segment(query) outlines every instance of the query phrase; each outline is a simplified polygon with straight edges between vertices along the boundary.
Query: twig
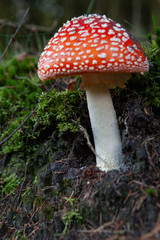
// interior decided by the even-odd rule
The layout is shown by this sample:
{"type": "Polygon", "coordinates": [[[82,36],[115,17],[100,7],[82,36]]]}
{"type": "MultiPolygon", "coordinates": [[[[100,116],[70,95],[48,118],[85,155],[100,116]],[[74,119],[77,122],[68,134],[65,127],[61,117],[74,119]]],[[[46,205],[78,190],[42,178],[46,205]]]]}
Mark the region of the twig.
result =
{"type": "MultiPolygon", "coordinates": [[[[36,113],[34,112],[38,109],[39,103],[37,105],[21,124],[17,127],[18,128],[14,130],[7,138],[0,142],[0,146],[10,139],[17,131],[21,128],[32,115],[34,113],[36,113]]],[[[60,80],[61,79],[57,79],[55,83],[53,85],[48,91],[46,94],[47,96],[51,90],[57,85],[58,85],[58,84],[60,80]]]]}
{"type": "Polygon", "coordinates": [[[24,14],[15,32],[11,37],[7,46],[0,58],[0,62],[6,53],[14,38],[18,32],[22,25],[24,20],[27,15],[29,11],[29,9],[28,7],[24,14]]]}
{"type": "Polygon", "coordinates": [[[88,134],[85,128],[77,122],[73,120],[71,121],[76,124],[79,128],[79,130],[83,133],[85,138],[86,138],[87,142],[87,143],[89,147],[96,157],[97,157],[104,162],[106,161],[98,155],[95,150],[91,142],[90,141],[89,135],[88,134]]]}
{"type": "Polygon", "coordinates": [[[137,239],[140,240],[153,239],[154,236],[157,236],[157,240],[159,238],[160,234],[160,213],[158,216],[157,222],[155,226],[152,230],[152,231],[149,232],[143,235],[139,238],[137,239]]]}
{"type": "MultiPolygon", "coordinates": [[[[49,27],[37,25],[31,24],[24,24],[24,28],[27,30],[32,31],[30,32],[35,32],[50,33],[54,31],[58,24],[58,21],[56,20],[55,19],[50,27],[49,27]]],[[[15,28],[17,27],[17,24],[13,22],[9,21],[6,19],[0,19],[0,28],[2,28],[6,26],[12,27],[15,28]]],[[[27,35],[22,35],[25,36],[27,35]]]]}

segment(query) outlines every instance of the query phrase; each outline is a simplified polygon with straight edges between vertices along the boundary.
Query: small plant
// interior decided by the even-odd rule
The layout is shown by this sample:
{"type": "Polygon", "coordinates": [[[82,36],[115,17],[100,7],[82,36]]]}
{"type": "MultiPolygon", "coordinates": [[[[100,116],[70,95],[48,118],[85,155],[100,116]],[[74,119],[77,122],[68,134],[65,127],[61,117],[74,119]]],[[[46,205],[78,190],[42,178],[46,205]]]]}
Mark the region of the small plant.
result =
{"type": "Polygon", "coordinates": [[[78,200],[73,198],[67,199],[66,197],[66,199],[70,204],[72,208],[69,212],[65,213],[62,218],[64,222],[65,226],[63,232],[63,234],[66,234],[68,231],[68,229],[75,220],[78,224],[81,224],[83,220],[83,218],[81,214],[77,208],[76,209],[76,204],[74,203],[78,200]]]}

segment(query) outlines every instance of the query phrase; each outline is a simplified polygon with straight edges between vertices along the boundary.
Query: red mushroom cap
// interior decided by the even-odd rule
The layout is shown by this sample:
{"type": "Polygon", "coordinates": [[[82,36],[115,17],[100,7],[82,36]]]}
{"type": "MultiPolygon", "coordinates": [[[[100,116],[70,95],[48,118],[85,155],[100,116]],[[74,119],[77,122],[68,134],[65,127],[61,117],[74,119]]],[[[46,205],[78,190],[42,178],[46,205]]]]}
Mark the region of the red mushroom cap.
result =
{"type": "Polygon", "coordinates": [[[64,24],[49,42],[41,55],[38,65],[38,74],[41,80],[46,80],[65,75],[72,75],[93,72],[147,72],[149,68],[149,62],[141,46],[129,32],[119,24],[104,15],[102,16],[95,14],[91,14],[89,15],[71,19],[71,20],[64,24]]]}

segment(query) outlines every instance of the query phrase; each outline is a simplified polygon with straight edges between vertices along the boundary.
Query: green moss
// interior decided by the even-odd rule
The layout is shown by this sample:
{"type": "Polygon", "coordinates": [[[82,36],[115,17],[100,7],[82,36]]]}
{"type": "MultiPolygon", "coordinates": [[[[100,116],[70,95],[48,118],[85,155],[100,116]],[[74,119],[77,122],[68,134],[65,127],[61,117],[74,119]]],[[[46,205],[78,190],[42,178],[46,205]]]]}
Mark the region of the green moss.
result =
{"type": "Polygon", "coordinates": [[[12,174],[10,175],[5,172],[2,174],[1,183],[2,184],[0,190],[0,195],[3,196],[11,193],[14,192],[14,191],[18,186],[20,184],[20,180],[18,178],[15,174],[12,174]]]}
{"type": "Polygon", "coordinates": [[[37,111],[38,117],[39,122],[44,126],[48,126],[52,123],[53,125],[56,121],[57,123],[57,127],[60,132],[69,130],[72,132],[78,131],[78,127],[71,120],[76,118],[74,117],[79,117],[80,113],[80,109],[79,109],[81,101],[84,101],[85,97],[84,93],[79,91],[58,92],[53,91],[55,92],[50,93],[46,98],[42,93],[42,95],[40,99],[40,103],[37,111]]]}

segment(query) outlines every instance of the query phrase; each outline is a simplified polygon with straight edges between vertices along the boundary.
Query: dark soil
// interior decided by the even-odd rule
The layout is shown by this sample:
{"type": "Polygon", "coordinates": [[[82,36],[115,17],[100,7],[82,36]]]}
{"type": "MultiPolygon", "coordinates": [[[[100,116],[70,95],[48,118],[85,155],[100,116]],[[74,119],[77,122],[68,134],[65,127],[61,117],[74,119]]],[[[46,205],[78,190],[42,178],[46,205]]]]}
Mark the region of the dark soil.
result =
{"type": "MultiPolygon", "coordinates": [[[[0,201],[0,210],[1,216],[6,214],[6,218],[0,220],[0,239],[30,239],[41,240],[60,239],[69,240],[73,239],[80,240],[94,239],[95,240],[105,239],[114,240],[133,240],[160,239],[160,114],[156,110],[146,109],[142,99],[136,95],[131,97],[121,97],[112,96],[117,114],[122,135],[124,160],[125,166],[119,171],[115,170],[105,173],[99,170],[95,165],[95,157],[88,146],[83,132],[60,134],[56,139],[56,143],[59,147],[59,151],[50,156],[50,161],[46,162],[39,175],[37,182],[36,187],[32,189],[32,193],[24,202],[22,195],[28,186],[32,187],[34,181],[26,178],[21,186],[17,188],[13,195],[9,194],[0,201]],[[64,214],[74,212],[74,214],[67,226],[68,230],[63,235],[65,226],[64,214]],[[77,199],[72,206],[70,199],[77,199]]],[[[82,112],[85,113],[82,119],[81,124],[87,131],[90,136],[90,140],[93,145],[93,140],[86,105],[82,105],[82,112]]],[[[37,161],[43,161],[47,153],[43,151],[45,146],[51,141],[55,141],[54,134],[49,138],[45,139],[41,147],[37,153],[37,161]]]]}

